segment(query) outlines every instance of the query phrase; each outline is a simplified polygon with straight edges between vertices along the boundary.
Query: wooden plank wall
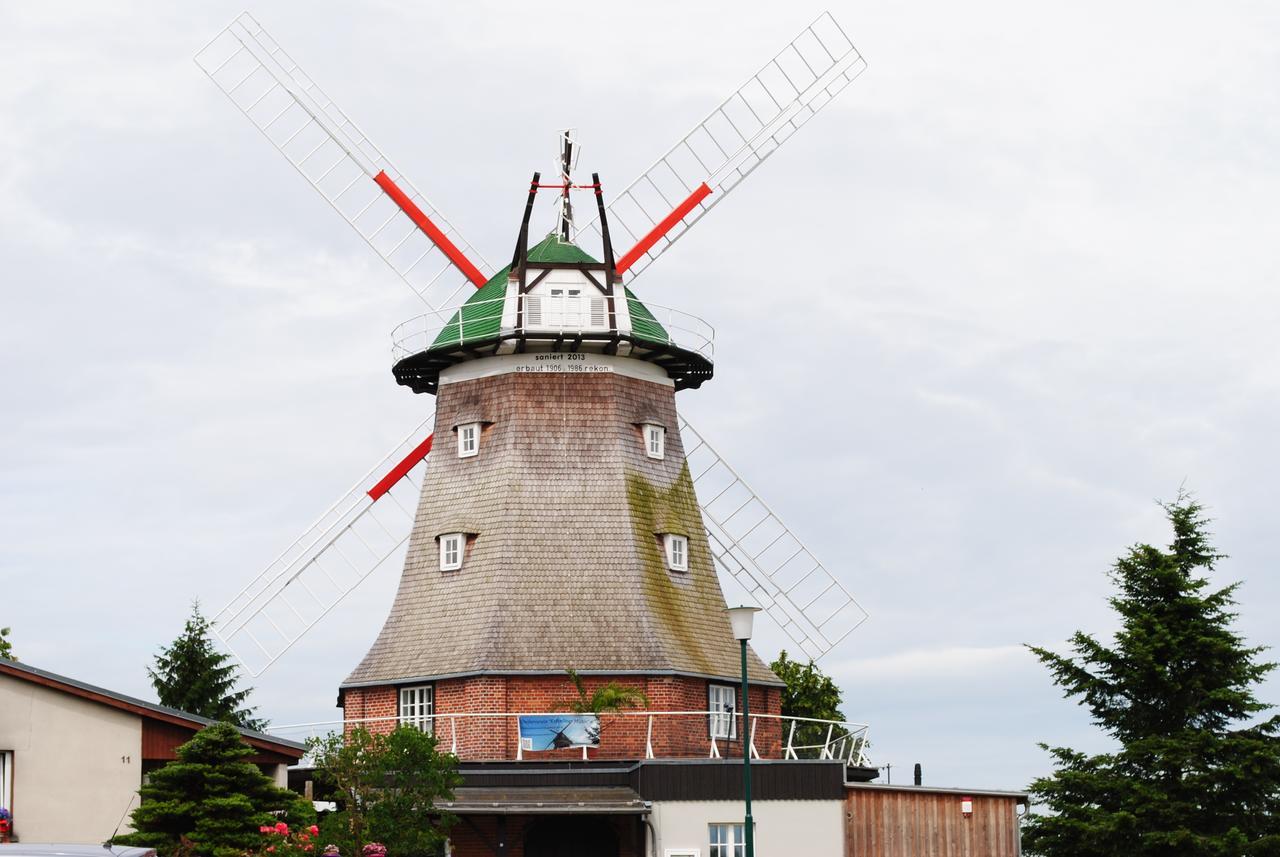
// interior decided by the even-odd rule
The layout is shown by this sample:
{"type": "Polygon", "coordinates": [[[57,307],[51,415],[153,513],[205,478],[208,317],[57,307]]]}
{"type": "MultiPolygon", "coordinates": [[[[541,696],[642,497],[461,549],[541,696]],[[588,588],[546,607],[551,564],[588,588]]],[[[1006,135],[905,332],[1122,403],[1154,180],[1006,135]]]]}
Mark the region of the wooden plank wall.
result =
{"type": "Polygon", "coordinates": [[[846,857],[1016,857],[1020,854],[1016,798],[973,795],[973,815],[967,818],[961,814],[959,794],[891,789],[849,788],[846,797],[846,857]]]}

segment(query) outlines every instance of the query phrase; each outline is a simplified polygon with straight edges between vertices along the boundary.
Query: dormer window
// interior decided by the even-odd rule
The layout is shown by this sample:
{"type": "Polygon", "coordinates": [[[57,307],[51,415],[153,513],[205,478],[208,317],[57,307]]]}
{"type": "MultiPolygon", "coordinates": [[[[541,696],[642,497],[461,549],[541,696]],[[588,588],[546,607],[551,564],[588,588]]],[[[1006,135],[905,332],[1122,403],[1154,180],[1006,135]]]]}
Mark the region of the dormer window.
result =
{"type": "Polygon", "coordinates": [[[688,570],[688,540],[685,535],[669,534],[663,534],[663,542],[668,568],[673,571],[684,572],[688,570]]]}
{"type": "Polygon", "coordinates": [[[478,447],[481,431],[481,425],[477,422],[473,422],[459,425],[457,429],[458,451],[458,458],[474,457],[478,454],[478,447]]]}
{"type": "Polygon", "coordinates": [[[447,571],[457,570],[461,568],[466,544],[466,537],[464,533],[449,533],[439,536],[440,562],[440,571],[447,571]]]}
{"type": "Polygon", "coordinates": [[[646,454],[648,458],[660,460],[665,459],[665,427],[657,424],[644,424],[642,428],[646,454]]]}

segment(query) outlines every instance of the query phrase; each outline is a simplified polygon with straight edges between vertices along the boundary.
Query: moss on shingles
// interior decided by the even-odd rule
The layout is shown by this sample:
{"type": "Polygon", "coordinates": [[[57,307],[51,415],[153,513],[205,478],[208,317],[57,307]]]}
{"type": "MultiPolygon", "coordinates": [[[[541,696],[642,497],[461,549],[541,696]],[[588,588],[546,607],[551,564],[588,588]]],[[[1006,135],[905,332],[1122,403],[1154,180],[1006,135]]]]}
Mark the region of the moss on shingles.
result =
{"type": "Polygon", "coordinates": [[[644,593],[651,607],[650,614],[659,624],[658,632],[664,635],[664,642],[673,647],[672,655],[689,659],[679,667],[707,674],[722,672],[707,649],[709,642],[706,612],[722,609],[723,601],[699,512],[690,471],[686,462],[676,480],[667,488],[661,488],[637,472],[627,473],[627,500],[636,543],[637,554],[642,567],[644,593]],[[689,573],[668,571],[658,533],[682,533],[689,537],[689,573]],[[687,582],[675,582],[675,573],[687,578],[687,582]]]}

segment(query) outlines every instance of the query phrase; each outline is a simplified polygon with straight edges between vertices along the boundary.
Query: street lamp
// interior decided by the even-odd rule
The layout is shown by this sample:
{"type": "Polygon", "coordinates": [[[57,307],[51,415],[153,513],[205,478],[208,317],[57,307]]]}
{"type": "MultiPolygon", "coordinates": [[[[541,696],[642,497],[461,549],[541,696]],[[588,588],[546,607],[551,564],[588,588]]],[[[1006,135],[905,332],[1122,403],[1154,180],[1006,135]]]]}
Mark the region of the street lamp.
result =
{"type": "Polygon", "coordinates": [[[745,857],[754,857],[754,836],[751,803],[751,771],[750,767],[751,727],[749,717],[749,691],[747,667],[747,642],[751,638],[754,614],[762,608],[747,606],[727,608],[734,637],[740,642],[741,656],[741,688],[743,721],[743,737],[745,821],[744,831],[745,857]]]}

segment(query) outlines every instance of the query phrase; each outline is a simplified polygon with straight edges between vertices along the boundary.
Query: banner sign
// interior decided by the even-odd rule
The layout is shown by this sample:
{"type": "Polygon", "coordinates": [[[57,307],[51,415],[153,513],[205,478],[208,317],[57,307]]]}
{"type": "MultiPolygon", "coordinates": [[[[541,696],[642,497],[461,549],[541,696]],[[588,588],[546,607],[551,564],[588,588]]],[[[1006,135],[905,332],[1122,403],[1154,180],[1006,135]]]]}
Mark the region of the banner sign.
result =
{"type": "Polygon", "coordinates": [[[521,748],[525,751],[543,751],[575,747],[598,747],[600,742],[600,724],[598,716],[587,714],[539,714],[519,716],[519,724],[521,748]]]}

